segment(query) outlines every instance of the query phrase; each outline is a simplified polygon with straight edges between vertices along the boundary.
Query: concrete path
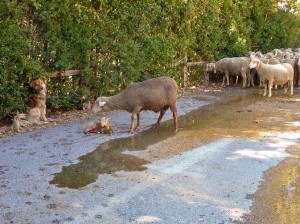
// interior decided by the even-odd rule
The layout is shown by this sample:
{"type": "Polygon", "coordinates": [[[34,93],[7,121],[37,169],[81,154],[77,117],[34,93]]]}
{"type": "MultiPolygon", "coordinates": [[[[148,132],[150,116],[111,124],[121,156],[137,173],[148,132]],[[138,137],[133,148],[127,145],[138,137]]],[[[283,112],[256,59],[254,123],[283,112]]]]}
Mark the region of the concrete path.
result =
{"type": "MultiPolygon", "coordinates": [[[[0,223],[192,223],[232,223],[237,220],[241,220],[242,215],[249,212],[252,202],[247,196],[257,190],[262,180],[264,172],[287,157],[286,148],[297,143],[300,137],[300,133],[293,131],[274,131],[253,139],[232,136],[228,137],[221,136],[206,144],[198,143],[198,146],[164,157],[150,159],[149,154],[159,150],[172,142],[180,148],[181,134],[191,130],[183,127],[176,135],[171,131],[173,122],[162,123],[162,130],[152,132],[150,126],[158,119],[158,114],[147,112],[142,113],[142,131],[133,136],[128,134],[130,114],[125,112],[116,112],[108,114],[115,132],[112,136],[102,135],[83,136],[82,130],[92,119],[31,132],[8,138],[0,139],[0,223]],[[147,134],[151,142],[146,144],[147,134]],[[60,186],[60,181],[68,183],[60,186]],[[155,134],[157,140],[151,140],[155,134]]],[[[200,97],[183,97],[178,100],[178,110],[181,117],[193,110],[208,104],[214,104],[223,96],[203,93],[200,97]]],[[[172,120],[171,112],[167,111],[165,120],[172,120]]],[[[182,147],[188,147],[183,143],[182,147]]]]}

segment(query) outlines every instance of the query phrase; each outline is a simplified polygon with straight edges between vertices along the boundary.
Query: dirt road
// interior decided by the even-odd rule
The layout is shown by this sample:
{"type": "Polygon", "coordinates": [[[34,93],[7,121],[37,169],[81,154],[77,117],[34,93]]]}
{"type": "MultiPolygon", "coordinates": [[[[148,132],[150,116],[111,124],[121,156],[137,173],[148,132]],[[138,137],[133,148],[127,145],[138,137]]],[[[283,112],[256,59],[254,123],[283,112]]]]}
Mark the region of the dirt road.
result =
{"type": "Polygon", "coordinates": [[[299,157],[300,121],[299,104],[300,94],[297,89],[294,97],[285,96],[280,90],[274,92],[274,98],[263,98],[259,89],[228,88],[221,92],[199,92],[187,97],[182,97],[178,100],[179,122],[179,131],[174,134],[171,113],[167,112],[165,121],[159,129],[150,128],[159,115],[151,112],[142,113],[142,131],[133,135],[127,135],[131,114],[124,112],[116,112],[106,115],[110,117],[116,134],[84,136],[82,132],[85,125],[96,118],[27,133],[13,137],[0,139],[0,223],[235,223],[299,223],[300,215],[299,157]]]}

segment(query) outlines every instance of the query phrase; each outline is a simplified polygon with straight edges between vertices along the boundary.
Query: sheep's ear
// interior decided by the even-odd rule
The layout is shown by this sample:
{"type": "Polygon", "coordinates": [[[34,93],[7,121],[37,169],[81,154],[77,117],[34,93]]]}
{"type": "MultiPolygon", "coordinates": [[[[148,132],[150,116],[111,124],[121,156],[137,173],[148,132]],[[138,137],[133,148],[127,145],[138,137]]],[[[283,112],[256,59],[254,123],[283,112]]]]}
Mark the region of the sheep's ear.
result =
{"type": "Polygon", "coordinates": [[[106,103],[107,102],[101,101],[99,102],[99,106],[104,106],[106,103]]]}

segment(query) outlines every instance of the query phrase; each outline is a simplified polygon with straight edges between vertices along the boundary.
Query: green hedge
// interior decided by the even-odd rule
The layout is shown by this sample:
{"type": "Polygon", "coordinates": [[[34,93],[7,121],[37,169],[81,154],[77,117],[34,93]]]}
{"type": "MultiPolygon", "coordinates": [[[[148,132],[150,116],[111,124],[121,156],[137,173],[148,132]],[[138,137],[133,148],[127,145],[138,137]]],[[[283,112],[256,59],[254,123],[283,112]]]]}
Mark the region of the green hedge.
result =
{"type": "MultiPolygon", "coordinates": [[[[300,21],[298,16],[299,10],[296,0],[287,1],[288,5],[283,9],[277,9],[275,0],[246,0],[242,1],[224,0],[166,0],[156,1],[152,0],[134,1],[110,0],[81,1],[73,0],[58,1],[28,0],[22,1],[12,0],[0,2],[0,119],[13,114],[18,110],[24,110],[26,100],[30,97],[28,90],[28,84],[30,80],[41,75],[47,75],[54,71],[63,71],[71,69],[83,69],[82,73],[77,76],[57,78],[49,78],[48,87],[48,107],[59,108],[80,108],[82,103],[87,100],[93,100],[96,96],[116,94],[130,83],[164,75],[173,77],[182,84],[182,67],[173,67],[173,63],[187,54],[190,60],[216,60],[226,56],[240,56],[251,50],[251,46],[258,46],[264,52],[277,48],[286,47],[299,47],[300,21]]],[[[190,71],[192,77],[203,74],[203,69],[194,69],[190,71]]],[[[199,80],[204,80],[200,75],[199,80]]]]}

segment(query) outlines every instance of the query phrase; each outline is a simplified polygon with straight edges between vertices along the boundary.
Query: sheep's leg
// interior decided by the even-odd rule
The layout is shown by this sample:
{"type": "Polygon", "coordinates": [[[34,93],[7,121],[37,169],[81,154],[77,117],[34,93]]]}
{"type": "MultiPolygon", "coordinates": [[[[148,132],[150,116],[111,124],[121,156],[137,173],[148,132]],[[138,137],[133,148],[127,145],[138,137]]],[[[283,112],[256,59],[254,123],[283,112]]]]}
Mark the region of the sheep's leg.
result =
{"type": "MultiPolygon", "coordinates": [[[[245,88],[246,86],[247,80],[247,76],[244,72],[242,75],[242,79],[243,85],[242,83],[242,88],[245,88]]],[[[248,88],[250,84],[251,83],[249,83],[248,88]]],[[[249,79],[249,81],[250,81],[250,80],[249,79]]]]}
{"type": "Polygon", "coordinates": [[[273,86],[273,80],[270,80],[269,83],[269,92],[268,97],[271,97],[272,95],[271,91],[273,86]]]}
{"type": "Polygon", "coordinates": [[[175,105],[171,107],[171,111],[173,112],[174,128],[174,131],[177,131],[178,129],[178,121],[177,110],[176,103],[175,105]]]}
{"type": "Polygon", "coordinates": [[[263,82],[260,78],[260,84],[259,86],[260,88],[264,87],[264,80],[263,82]]]}
{"type": "Polygon", "coordinates": [[[291,91],[290,89],[291,93],[291,97],[293,94],[293,89],[294,85],[293,81],[290,81],[290,85],[291,91]]]}
{"type": "Polygon", "coordinates": [[[175,103],[174,105],[170,107],[170,108],[173,113],[174,127],[174,128],[175,133],[178,129],[178,123],[177,108],[175,103]]]}
{"type": "Polygon", "coordinates": [[[128,133],[131,134],[133,133],[134,129],[134,118],[136,113],[133,112],[131,116],[131,125],[130,129],[128,133]]]}
{"type": "Polygon", "coordinates": [[[235,85],[239,84],[238,83],[239,76],[236,76],[236,80],[235,85]]]}
{"type": "Polygon", "coordinates": [[[247,83],[247,87],[250,87],[251,85],[254,86],[254,82],[253,79],[254,77],[250,74],[250,70],[248,70],[246,71],[247,83]]]}
{"type": "Polygon", "coordinates": [[[264,84],[264,92],[263,96],[266,96],[267,94],[267,81],[265,79],[264,84]]]}
{"type": "Polygon", "coordinates": [[[166,110],[165,109],[160,111],[160,115],[155,125],[158,126],[159,126],[162,119],[165,114],[166,110]]]}
{"type": "Polygon", "coordinates": [[[229,73],[227,71],[225,74],[227,81],[227,86],[229,86],[229,73]]]}
{"type": "Polygon", "coordinates": [[[135,131],[139,130],[140,128],[140,113],[137,113],[137,125],[134,130],[135,131]]]}
{"type": "Polygon", "coordinates": [[[284,87],[284,94],[287,94],[288,87],[288,83],[286,83],[282,86],[284,87]]]}
{"type": "Polygon", "coordinates": [[[223,75],[222,86],[224,86],[225,82],[226,75],[225,74],[223,75]]]}

